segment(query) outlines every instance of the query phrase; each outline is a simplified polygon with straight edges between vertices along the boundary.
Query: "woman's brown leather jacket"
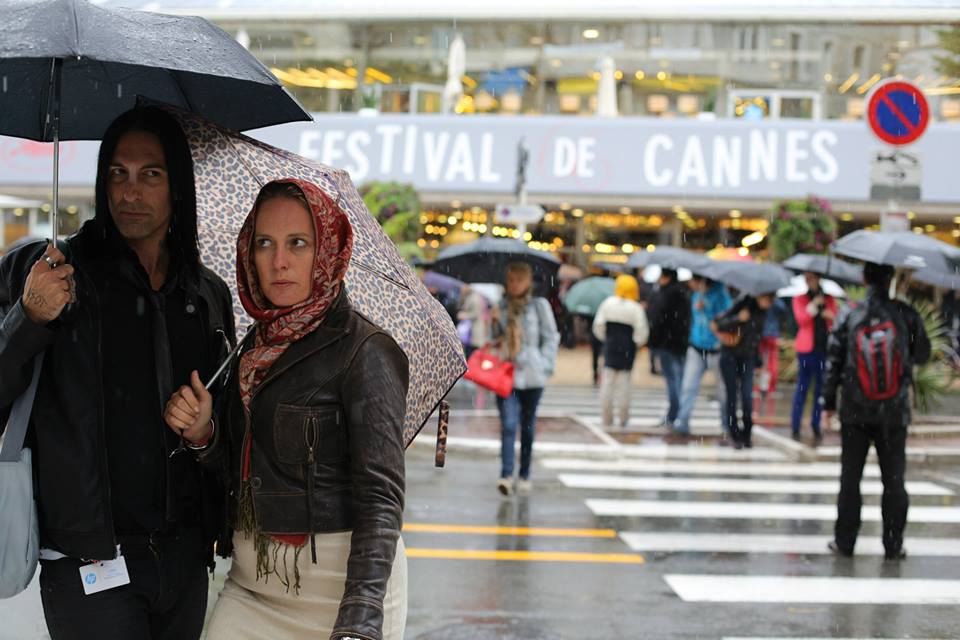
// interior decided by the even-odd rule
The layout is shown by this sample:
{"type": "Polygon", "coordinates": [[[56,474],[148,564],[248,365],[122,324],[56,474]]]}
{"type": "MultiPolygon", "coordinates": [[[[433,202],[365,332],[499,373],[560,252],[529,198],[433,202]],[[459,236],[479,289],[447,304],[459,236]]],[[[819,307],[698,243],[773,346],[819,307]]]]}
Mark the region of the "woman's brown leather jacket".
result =
{"type": "MultiPolygon", "coordinates": [[[[320,328],[287,348],[252,395],[249,416],[241,405],[235,365],[210,447],[201,454],[202,461],[220,465],[229,476],[231,515],[229,522],[236,523],[236,509],[241,480],[241,453],[246,438],[252,438],[250,483],[258,531],[268,534],[312,534],[352,530],[346,587],[332,637],[348,636],[381,639],[383,600],[395,555],[404,504],[404,444],[402,432],[408,383],[408,359],[392,337],[353,309],[345,293],[340,294],[320,328]]],[[[228,550],[232,529],[221,539],[221,552],[228,550]]]]}

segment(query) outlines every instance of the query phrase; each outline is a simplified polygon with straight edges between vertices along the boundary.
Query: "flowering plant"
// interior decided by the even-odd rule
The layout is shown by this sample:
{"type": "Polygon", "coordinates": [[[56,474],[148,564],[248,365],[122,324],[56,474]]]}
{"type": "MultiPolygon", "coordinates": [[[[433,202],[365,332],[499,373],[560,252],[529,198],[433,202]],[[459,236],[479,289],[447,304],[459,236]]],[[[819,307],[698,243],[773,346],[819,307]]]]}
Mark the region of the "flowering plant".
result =
{"type": "Polygon", "coordinates": [[[768,235],[769,244],[773,260],[780,262],[797,253],[827,253],[830,243],[836,238],[836,222],[832,214],[832,208],[827,200],[813,196],[803,200],[786,200],[778,202],[771,213],[771,219],[768,235]]]}
{"type": "Polygon", "coordinates": [[[384,231],[397,246],[404,258],[410,258],[421,254],[416,242],[419,232],[420,201],[416,190],[410,185],[393,182],[370,182],[360,187],[359,191],[368,210],[382,227],[384,231]]]}

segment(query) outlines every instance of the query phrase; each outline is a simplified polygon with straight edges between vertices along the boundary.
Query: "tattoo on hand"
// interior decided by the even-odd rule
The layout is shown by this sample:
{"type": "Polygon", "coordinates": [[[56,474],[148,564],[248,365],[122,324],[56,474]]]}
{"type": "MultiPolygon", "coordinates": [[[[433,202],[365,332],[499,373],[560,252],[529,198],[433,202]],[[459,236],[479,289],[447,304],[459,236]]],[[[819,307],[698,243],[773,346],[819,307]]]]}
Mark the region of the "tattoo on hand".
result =
{"type": "Polygon", "coordinates": [[[44,299],[42,295],[33,290],[27,291],[27,301],[32,304],[39,308],[43,308],[46,304],[44,299]]]}

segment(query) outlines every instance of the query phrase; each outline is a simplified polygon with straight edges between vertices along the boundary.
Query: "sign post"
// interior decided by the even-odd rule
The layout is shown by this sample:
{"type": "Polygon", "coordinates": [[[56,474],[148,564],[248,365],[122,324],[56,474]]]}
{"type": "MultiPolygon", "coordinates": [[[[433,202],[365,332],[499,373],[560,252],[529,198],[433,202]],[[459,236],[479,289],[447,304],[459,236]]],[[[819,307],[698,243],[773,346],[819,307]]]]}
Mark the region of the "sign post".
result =
{"type": "Polygon", "coordinates": [[[909,229],[909,222],[905,214],[899,211],[898,200],[905,198],[919,200],[922,168],[918,154],[902,152],[899,148],[916,142],[923,134],[929,123],[929,106],[921,89],[912,83],[898,80],[891,80],[879,84],[872,92],[867,105],[866,113],[870,129],[880,141],[897,148],[876,150],[871,168],[871,198],[887,197],[887,208],[881,215],[881,231],[902,231],[909,229]]]}

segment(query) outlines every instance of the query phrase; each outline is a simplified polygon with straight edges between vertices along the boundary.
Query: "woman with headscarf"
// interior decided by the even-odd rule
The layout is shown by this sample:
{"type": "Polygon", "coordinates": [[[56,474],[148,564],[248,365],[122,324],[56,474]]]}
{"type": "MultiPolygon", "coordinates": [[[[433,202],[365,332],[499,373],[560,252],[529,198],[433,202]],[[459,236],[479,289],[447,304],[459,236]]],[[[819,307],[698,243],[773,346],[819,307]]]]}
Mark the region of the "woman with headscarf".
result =
{"type": "Polygon", "coordinates": [[[254,638],[353,638],[399,640],[403,636],[406,614],[406,558],[400,534],[404,495],[404,447],[402,429],[408,380],[408,360],[391,336],[352,309],[344,281],[352,250],[353,232],[343,210],[314,184],[286,178],[265,185],[239,235],[237,275],[240,301],[258,326],[243,347],[216,418],[212,420],[212,402],[195,373],[191,387],[182,387],[169,401],[166,412],[167,425],[183,435],[204,462],[221,466],[229,480],[229,525],[219,550],[233,553],[233,563],[207,632],[208,640],[254,638]]]}
{"type": "Polygon", "coordinates": [[[537,408],[547,382],[554,372],[559,343],[559,334],[549,302],[545,298],[533,296],[533,276],[531,266],[525,263],[512,263],[507,268],[505,294],[499,305],[492,310],[492,327],[494,338],[500,341],[500,356],[514,363],[514,378],[513,391],[505,398],[496,398],[501,422],[501,473],[497,487],[502,495],[509,496],[516,490],[528,493],[531,489],[530,472],[537,408]],[[515,445],[518,426],[520,431],[520,458],[519,479],[514,483],[515,445]]]}

